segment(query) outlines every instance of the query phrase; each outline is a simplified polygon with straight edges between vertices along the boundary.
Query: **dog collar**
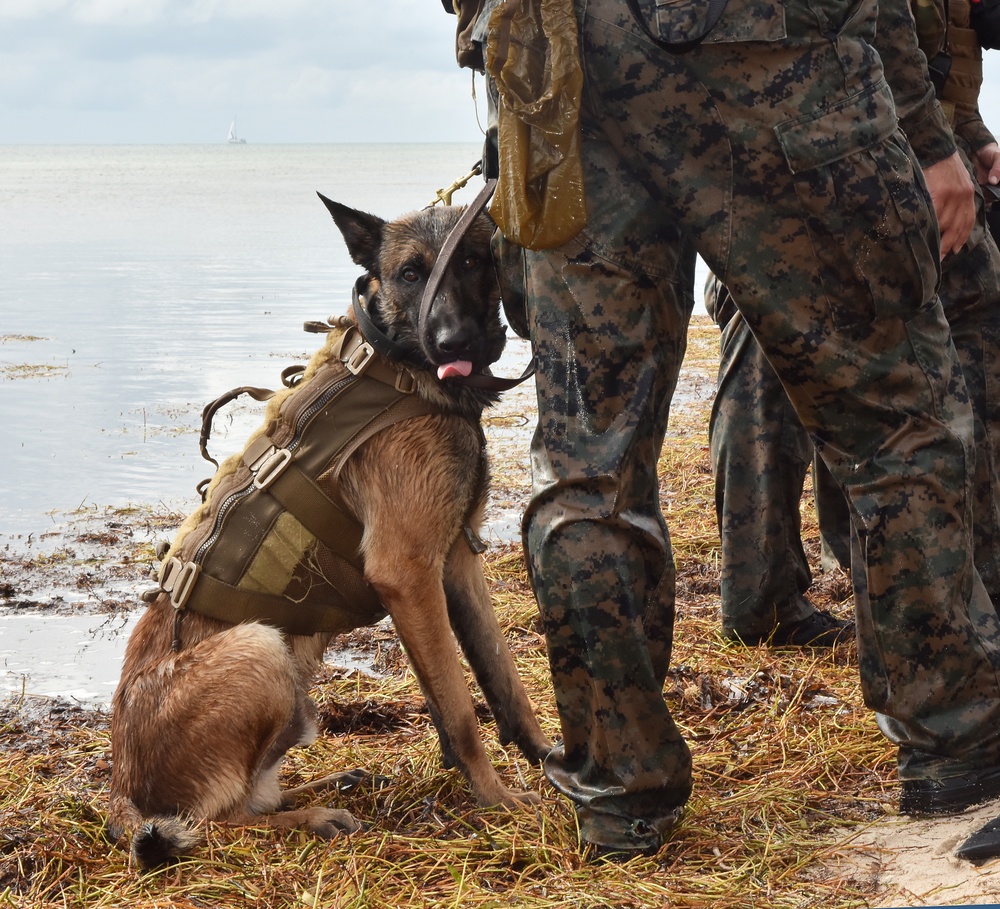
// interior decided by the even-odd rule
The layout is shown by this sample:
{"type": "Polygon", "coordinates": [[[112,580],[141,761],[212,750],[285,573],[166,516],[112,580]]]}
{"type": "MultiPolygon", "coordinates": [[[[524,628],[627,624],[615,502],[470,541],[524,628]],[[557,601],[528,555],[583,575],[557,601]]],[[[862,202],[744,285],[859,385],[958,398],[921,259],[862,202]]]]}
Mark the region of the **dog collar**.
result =
{"type": "Polygon", "coordinates": [[[367,274],[360,277],[355,283],[352,293],[352,309],[364,339],[378,352],[389,360],[408,362],[421,368],[427,368],[424,364],[417,363],[408,351],[394,341],[376,325],[366,307],[362,292],[368,283],[369,277],[367,274]]]}
{"type": "MultiPolygon", "coordinates": [[[[369,278],[367,274],[360,277],[355,283],[352,293],[352,309],[362,334],[367,342],[377,351],[389,360],[407,362],[424,370],[428,368],[426,364],[417,362],[408,351],[391,339],[374,321],[366,306],[362,293],[367,285],[369,278]]],[[[514,378],[503,378],[485,373],[473,373],[468,376],[450,376],[446,381],[461,386],[496,392],[509,390],[533,375],[536,369],[533,358],[520,377],[514,378]]],[[[422,313],[425,319],[429,306],[422,313]]]]}

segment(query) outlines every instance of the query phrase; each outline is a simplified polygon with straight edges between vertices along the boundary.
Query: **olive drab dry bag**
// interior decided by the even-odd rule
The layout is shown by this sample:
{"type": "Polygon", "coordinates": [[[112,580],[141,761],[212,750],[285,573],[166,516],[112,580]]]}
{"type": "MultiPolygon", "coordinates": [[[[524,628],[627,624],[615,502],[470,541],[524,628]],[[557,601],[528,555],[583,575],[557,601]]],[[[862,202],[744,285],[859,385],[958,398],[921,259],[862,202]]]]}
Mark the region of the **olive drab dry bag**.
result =
{"type": "Polygon", "coordinates": [[[583,79],[578,50],[578,29],[572,0],[502,0],[490,17],[485,65],[498,90],[499,178],[489,211],[506,238],[528,249],[555,248],[575,236],[587,222],[580,150],[579,114],[583,79]]]}

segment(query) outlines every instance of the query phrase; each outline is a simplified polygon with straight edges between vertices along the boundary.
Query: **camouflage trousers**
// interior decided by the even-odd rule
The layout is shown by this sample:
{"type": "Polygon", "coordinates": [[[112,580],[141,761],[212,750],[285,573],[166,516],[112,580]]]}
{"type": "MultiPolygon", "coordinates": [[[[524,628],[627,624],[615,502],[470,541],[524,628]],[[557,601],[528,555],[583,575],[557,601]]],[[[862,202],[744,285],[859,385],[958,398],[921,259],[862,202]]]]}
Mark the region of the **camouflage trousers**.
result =
{"type": "MultiPolygon", "coordinates": [[[[767,636],[777,623],[792,623],[815,611],[804,595],[811,583],[811,571],[801,544],[799,505],[806,473],[814,457],[813,446],[781,384],[724,287],[714,296],[706,294],[708,309],[722,331],[718,388],[710,421],[710,441],[722,554],[721,601],[723,631],[743,637],[767,636]]],[[[998,469],[1000,442],[1000,252],[981,222],[963,251],[944,259],[940,294],[973,405],[975,436],[973,515],[974,562],[993,601],[1000,602],[1000,475],[998,469]]],[[[850,513],[842,493],[819,458],[813,464],[814,493],[825,550],[844,567],[850,566],[850,513]]]]}
{"type": "Polygon", "coordinates": [[[891,734],[901,747],[929,754],[940,764],[925,771],[945,774],[959,762],[1000,762],[1000,623],[971,560],[972,411],[937,291],[937,225],[910,149],[896,125],[892,99],[872,47],[875,0],[732,0],[709,40],[683,57],[662,52],[639,31],[621,0],[578,0],[585,82],[581,132],[589,226],[559,249],[527,252],[528,319],[538,365],[539,422],[532,444],[533,492],[522,526],[530,573],[544,624],[563,740],[546,761],[547,776],[577,805],[584,840],[629,849],[657,844],[691,789],[690,755],[660,693],[672,642],[674,579],[669,540],[657,499],[656,463],[684,346],[690,299],[686,236],[723,280],[789,393],[793,406],[850,501],[861,544],[873,649],[860,660],[868,705],[898,721],[891,734]]]}

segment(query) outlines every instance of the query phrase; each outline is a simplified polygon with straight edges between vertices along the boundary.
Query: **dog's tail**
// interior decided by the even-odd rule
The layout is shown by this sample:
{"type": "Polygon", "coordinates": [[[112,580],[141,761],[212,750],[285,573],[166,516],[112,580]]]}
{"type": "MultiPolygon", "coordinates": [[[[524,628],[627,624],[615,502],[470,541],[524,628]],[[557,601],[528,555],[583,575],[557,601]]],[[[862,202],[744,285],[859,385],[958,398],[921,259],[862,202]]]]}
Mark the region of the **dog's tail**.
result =
{"type": "Polygon", "coordinates": [[[131,847],[132,853],[138,864],[145,869],[151,869],[169,863],[201,843],[202,838],[189,822],[176,816],[164,816],[148,819],[133,833],[131,847]]]}
{"type": "Polygon", "coordinates": [[[178,857],[187,853],[201,842],[202,838],[190,821],[178,816],[166,816],[144,817],[131,800],[120,796],[113,801],[109,817],[109,830],[116,839],[130,838],[132,855],[139,866],[144,869],[152,869],[169,863],[178,857]]]}

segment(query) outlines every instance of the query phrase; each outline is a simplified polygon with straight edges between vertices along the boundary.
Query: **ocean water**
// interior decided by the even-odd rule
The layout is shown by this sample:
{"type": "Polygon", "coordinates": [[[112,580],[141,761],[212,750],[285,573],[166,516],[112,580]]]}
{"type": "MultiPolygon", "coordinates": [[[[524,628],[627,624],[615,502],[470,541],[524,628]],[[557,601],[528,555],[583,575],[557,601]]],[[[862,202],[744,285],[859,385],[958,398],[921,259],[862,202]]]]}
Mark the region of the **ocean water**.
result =
{"type": "MultiPolygon", "coordinates": [[[[469,171],[481,152],[473,145],[0,147],[0,547],[37,556],[77,514],[135,505],[163,505],[185,514],[198,500],[194,486],[215,470],[197,451],[201,408],[222,393],[240,385],[277,386],[282,368],[307,358],[323,340],[302,330],[302,323],[346,311],[355,279],[360,273],[317,193],[388,218],[430,203],[436,191],[469,171]]],[[[70,584],[56,595],[72,610],[69,614],[0,612],[0,697],[67,698],[86,704],[107,704],[115,688],[127,634],[137,615],[98,616],[82,608],[93,595],[70,584]]],[[[237,450],[260,421],[263,406],[249,401],[226,408],[217,420],[211,448],[218,457],[237,450]]],[[[477,178],[453,200],[469,202],[482,182],[477,178]]]]}
{"type": "MultiPolygon", "coordinates": [[[[346,311],[359,269],[349,258],[339,233],[315,192],[388,218],[428,204],[438,190],[469,171],[481,152],[475,145],[224,145],[212,146],[1,147],[0,157],[0,542],[50,530],[61,516],[78,509],[160,502],[186,510],[194,500],[194,486],[214,470],[198,453],[197,429],[203,404],[239,385],[276,386],[281,368],[317,349],[321,340],[302,331],[302,323],[346,311]]],[[[215,450],[224,454],[228,429],[234,445],[259,423],[260,409],[236,407],[218,424],[215,450]]],[[[469,202],[482,183],[476,178],[454,201],[469,202]]]]}
{"type": "MultiPolygon", "coordinates": [[[[323,341],[302,331],[302,323],[346,311],[360,267],[351,262],[340,235],[316,193],[387,218],[427,205],[438,190],[468,172],[481,153],[474,145],[366,145],[282,146],[221,144],[216,146],[0,147],[0,546],[9,554],[40,555],[76,517],[119,507],[161,505],[185,514],[197,503],[196,484],[215,470],[197,451],[201,409],[223,392],[245,384],[275,388],[283,367],[306,359],[323,341]]],[[[85,608],[95,595],[68,582],[67,589],[53,591],[67,608],[60,614],[0,610],[0,696],[61,697],[105,705],[113,693],[132,615],[98,615],[85,608]]],[[[261,420],[263,406],[247,399],[226,408],[216,419],[210,448],[219,459],[238,449],[261,420]]],[[[529,356],[525,344],[509,343],[498,373],[517,376],[529,356]]],[[[516,537],[519,516],[498,511],[489,532],[504,539],[516,537]]],[[[468,203],[482,184],[476,177],[453,201],[468,203]]],[[[530,425],[513,430],[527,447],[530,425]]]]}
{"type": "MultiPolygon", "coordinates": [[[[231,388],[244,385],[275,387],[282,367],[315,351],[321,341],[302,332],[302,322],[345,312],[360,267],[351,262],[337,229],[315,192],[388,218],[430,203],[436,191],[468,172],[482,153],[478,145],[218,145],[206,146],[0,146],[0,543],[17,548],[19,540],[58,528],[63,516],[78,510],[159,503],[187,512],[195,501],[194,487],[214,470],[198,453],[197,436],[202,406],[231,388]]],[[[216,421],[212,451],[223,456],[237,449],[260,420],[260,406],[235,404],[216,421]]],[[[470,201],[482,184],[478,176],[453,199],[457,205],[470,201]]]]}

